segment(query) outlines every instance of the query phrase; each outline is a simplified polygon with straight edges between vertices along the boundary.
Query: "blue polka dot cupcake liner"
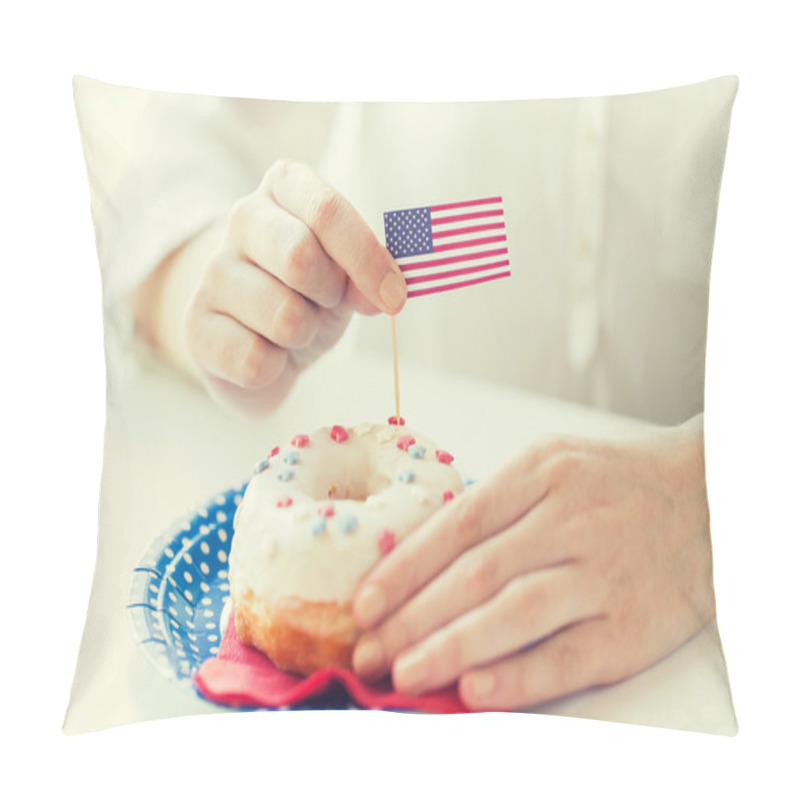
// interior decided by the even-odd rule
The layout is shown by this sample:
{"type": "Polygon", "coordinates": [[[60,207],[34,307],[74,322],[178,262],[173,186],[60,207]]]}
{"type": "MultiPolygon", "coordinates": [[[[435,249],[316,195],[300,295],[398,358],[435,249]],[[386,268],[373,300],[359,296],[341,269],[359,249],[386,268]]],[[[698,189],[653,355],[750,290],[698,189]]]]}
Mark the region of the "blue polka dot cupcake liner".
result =
{"type": "MultiPolygon", "coordinates": [[[[192,678],[205,660],[217,656],[223,633],[221,624],[230,600],[228,561],[233,534],[233,519],[247,487],[247,482],[212,497],[209,502],[177,521],[155,540],[133,570],[127,612],[134,636],[148,660],[163,677],[176,682],[183,688],[200,697],[192,678]]],[[[357,708],[344,690],[337,688],[323,696],[309,699],[296,705],[274,710],[305,709],[352,709],[357,708]]]]}
{"type": "Polygon", "coordinates": [[[133,571],[127,608],[134,635],[149,660],[162,675],[194,690],[192,676],[206,659],[217,655],[221,639],[220,620],[222,611],[229,599],[228,560],[233,532],[233,518],[246,488],[245,484],[213,497],[209,502],[175,523],[155,540],[133,571]]]}

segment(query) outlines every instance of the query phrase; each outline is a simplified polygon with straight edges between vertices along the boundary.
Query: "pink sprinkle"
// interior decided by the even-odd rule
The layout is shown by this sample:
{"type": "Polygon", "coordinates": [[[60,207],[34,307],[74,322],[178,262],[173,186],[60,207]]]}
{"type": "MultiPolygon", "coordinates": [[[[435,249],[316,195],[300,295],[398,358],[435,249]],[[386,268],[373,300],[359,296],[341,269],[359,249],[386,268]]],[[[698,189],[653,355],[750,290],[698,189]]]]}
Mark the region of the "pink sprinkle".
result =
{"type": "Polygon", "coordinates": [[[392,415],[394,416],[389,417],[388,422],[391,425],[398,425],[402,426],[405,425],[405,420],[401,415],[398,422],[398,416],[392,415]]]}
{"type": "Polygon", "coordinates": [[[346,441],[349,437],[347,430],[343,427],[339,425],[334,425],[331,430],[330,437],[335,441],[340,443],[346,441]]]}
{"type": "Polygon", "coordinates": [[[399,436],[396,444],[397,448],[402,450],[407,451],[411,445],[415,444],[415,440],[413,436],[407,435],[399,436]]]}
{"type": "Polygon", "coordinates": [[[299,448],[304,447],[308,445],[310,441],[309,436],[302,434],[297,434],[291,441],[292,445],[299,448]]]}
{"type": "Polygon", "coordinates": [[[445,464],[449,464],[453,462],[454,458],[451,454],[446,451],[442,450],[435,450],[436,456],[438,461],[445,464]]]}
{"type": "Polygon", "coordinates": [[[270,459],[274,457],[278,454],[280,449],[279,446],[275,446],[271,451],[269,455],[270,459]]]}
{"type": "Polygon", "coordinates": [[[443,503],[445,503],[449,502],[454,499],[454,495],[452,491],[448,490],[446,490],[443,494],[443,503]]]}
{"type": "Polygon", "coordinates": [[[292,505],[293,501],[292,497],[288,495],[284,495],[278,499],[277,503],[277,507],[282,508],[287,507],[292,505]]]}
{"type": "Polygon", "coordinates": [[[319,506],[317,511],[318,515],[325,517],[329,517],[333,516],[335,512],[334,505],[331,503],[327,503],[319,506]]]}
{"type": "Polygon", "coordinates": [[[396,545],[395,533],[387,529],[384,529],[381,534],[378,540],[378,544],[382,555],[388,554],[396,545]]]}

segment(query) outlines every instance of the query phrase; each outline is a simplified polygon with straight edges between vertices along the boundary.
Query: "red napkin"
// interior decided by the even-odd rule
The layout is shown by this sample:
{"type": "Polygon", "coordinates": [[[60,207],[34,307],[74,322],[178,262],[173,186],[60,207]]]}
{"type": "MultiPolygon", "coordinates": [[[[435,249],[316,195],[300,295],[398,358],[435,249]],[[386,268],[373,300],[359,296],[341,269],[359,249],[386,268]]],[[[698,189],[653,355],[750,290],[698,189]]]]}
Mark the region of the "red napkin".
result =
{"type": "Polygon", "coordinates": [[[231,614],[217,657],[206,660],[194,675],[194,683],[205,698],[216,703],[238,707],[277,707],[291,705],[322,694],[337,684],[341,684],[356,703],[365,708],[415,710],[442,713],[465,713],[469,710],[463,706],[454,688],[414,697],[394,692],[388,679],[381,684],[371,685],[363,683],[352,671],[336,667],[322,669],[305,678],[286,673],[278,669],[267,657],[257,650],[241,643],[235,632],[234,615],[231,614]]]}

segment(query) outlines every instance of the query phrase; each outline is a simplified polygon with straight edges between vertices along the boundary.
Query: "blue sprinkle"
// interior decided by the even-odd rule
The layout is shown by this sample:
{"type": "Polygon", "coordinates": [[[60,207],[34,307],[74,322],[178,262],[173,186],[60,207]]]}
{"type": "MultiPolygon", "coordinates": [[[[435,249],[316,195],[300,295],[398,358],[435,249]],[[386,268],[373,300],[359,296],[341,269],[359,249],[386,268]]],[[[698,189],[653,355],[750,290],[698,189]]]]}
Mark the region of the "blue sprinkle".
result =
{"type": "Polygon", "coordinates": [[[298,451],[289,451],[283,458],[283,462],[294,465],[298,463],[300,459],[300,455],[298,451]]]}
{"type": "Polygon", "coordinates": [[[288,481],[292,479],[295,475],[294,471],[290,469],[286,469],[281,472],[277,475],[278,480],[283,481],[288,481]]]}
{"type": "Polygon", "coordinates": [[[311,530],[313,535],[317,536],[322,534],[326,529],[326,519],[323,517],[316,517],[312,523],[311,530]]]}
{"type": "Polygon", "coordinates": [[[346,533],[353,532],[356,528],[358,523],[355,515],[351,514],[346,514],[339,517],[339,525],[341,530],[346,533]]]}
{"type": "Polygon", "coordinates": [[[416,459],[423,459],[426,453],[426,448],[420,445],[414,445],[408,448],[409,455],[416,459]]]}
{"type": "Polygon", "coordinates": [[[470,486],[476,483],[474,482],[477,482],[473,479],[469,478],[464,481],[464,485],[466,486],[470,486]]]}
{"type": "Polygon", "coordinates": [[[404,470],[398,474],[397,479],[399,482],[407,484],[413,482],[415,478],[415,474],[413,470],[408,469],[404,470]]]}
{"type": "Polygon", "coordinates": [[[252,471],[254,475],[258,474],[264,471],[269,465],[270,459],[267,457],[265,457],[254,466],[252,471]]]}

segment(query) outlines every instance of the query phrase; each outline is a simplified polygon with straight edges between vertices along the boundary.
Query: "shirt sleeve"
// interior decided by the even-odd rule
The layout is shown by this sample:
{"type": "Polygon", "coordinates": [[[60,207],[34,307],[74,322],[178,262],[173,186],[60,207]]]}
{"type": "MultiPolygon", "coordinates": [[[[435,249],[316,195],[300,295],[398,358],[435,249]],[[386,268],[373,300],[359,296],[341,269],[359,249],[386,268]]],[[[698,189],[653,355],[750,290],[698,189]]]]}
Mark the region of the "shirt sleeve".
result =
{"type": "Polygon", "coordinates": [[[132,337],[133,323],[130,302],[131,293],[168,254],[226,212],[235,200],[253,189],[259,180],[263,157],[257,146],[257,134],[252,125],[243,124],[247,100],[154,92],[114,86],[83,78],[74,79],[75,106],[82,140],[90,190],[91,208],[101,273],[106,323],[125,339],[132,337]]]}

